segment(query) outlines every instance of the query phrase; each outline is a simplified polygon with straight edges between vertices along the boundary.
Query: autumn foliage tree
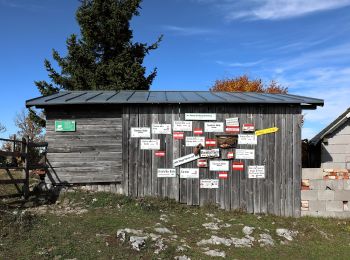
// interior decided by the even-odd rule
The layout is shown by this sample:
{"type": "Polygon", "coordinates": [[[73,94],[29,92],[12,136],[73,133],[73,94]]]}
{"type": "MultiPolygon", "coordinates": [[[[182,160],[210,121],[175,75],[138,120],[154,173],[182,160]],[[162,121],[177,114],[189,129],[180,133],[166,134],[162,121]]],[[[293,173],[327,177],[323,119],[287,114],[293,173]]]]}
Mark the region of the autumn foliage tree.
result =
{"type": "Polygon", "coordinates": [[[249,79],[248,75],[239,76],[234,78],[228,78],[221,80],[216,80],[213,86],[210,90],[215,92],[219,91],[234,92],[248,92],[269,93],[280,93],[284,94],[288,93],[288,88],[283,87],[275,81],[273,79],[269,84],[265,84],[261,79],[249,79]]]}

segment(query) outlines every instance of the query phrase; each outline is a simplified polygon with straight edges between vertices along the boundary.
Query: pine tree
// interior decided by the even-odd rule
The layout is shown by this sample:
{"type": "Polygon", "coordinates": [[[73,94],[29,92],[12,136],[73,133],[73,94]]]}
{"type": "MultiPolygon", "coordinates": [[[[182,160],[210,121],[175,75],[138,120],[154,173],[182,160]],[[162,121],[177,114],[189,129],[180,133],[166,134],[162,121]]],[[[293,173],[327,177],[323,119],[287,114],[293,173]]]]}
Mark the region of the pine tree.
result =
{"type": "Polygon", "coordinates": [[[61,71],[59,72],[54,69],[50,61],[45,60],[45,67],[52,82],[40,81],[35,81],[35,83],[42,95],[47,95],[63,90],[111,90],[132,89],[148,90],[158,70],[154,69],[148,76],[145,76],[146,69],[142,64],[145,57],[150,51],[157,48],[161,38],[160,36],[158,41],[150,45],[143,43],[133,43],[133,33],[130,27],[130,21],[133,17],[139,15],[140,4],[142,0],[81,0],[81,4],[76,13],[76,18],[80,27],[81,35],[79,39],[74,33],[66,41],[68,53],[66,57],[61,57],[57,51],[53,49],[53,58],[58,64],[61,71]]]}

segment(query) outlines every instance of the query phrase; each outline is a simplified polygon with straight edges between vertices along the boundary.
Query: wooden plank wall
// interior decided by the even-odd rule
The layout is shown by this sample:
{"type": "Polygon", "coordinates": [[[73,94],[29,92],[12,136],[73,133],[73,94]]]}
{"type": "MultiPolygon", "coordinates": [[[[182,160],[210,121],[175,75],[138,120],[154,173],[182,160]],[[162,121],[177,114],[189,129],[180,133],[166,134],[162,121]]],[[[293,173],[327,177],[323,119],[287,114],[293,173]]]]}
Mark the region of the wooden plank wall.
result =
{"type": "MultiPolygon", "coordinates": [[[[72,107],[66,106],[62,107],[47,108],[45,111],[47,119],[46,136],[46,140],[49,144],[48,149],[48,161],[51,166],[49,177],[52,182],[62,184],[67,183],[71,184],[78,183],[105,183],[122,182],[122,109],[119,107],[97,107],[93,106],[85,107],[72,107]],[[76,132],[55,132],[54,126],[55,120],[76,120],[76,132]]],[[[128,130],[124,134],[128,139],[128,130]]]]}
{"type": "MultiPolygon", "coordinates": [[[[285,216],[300,216],[301,147],[301,106],[263,105],[241,105],[219,106],[207,104],[201,105],[164,105],[150,106],[146,105],[123,107],[123,131],[124,135],[123,144],[123,185],[125,194],[137,197],[150,196],[168,197],[189,205],[204,205],[210,203],[216,203],[222,208],[229,210],[242,210],[252,213],[268,213],[285,216]],[[130,127],[151,127],[151,123],[164,123],[171,124],[175,120],[184,120],[184,114],[191,113],[217,113],[217,121],[225,122],[225,118],[232,117],[239,117],[241,126],[244,123],[254,123],[257,129],[269,128],[275,126],[281,129],[275,134],[263,135],[258,138],[258,145],[239,145],[238,148],[254,148],[256,152],[255,160],[244,160],[245,172],[232,171],[231,165],[228,179],[219,181],[219,189],[199,189],[199,179],[161,178],[157,178],[157,168],[173,168],[172,160],[193,152],[193,148],[185,146],[185,140],[174,140],[171,135],[152,135],[152,139],[161,139],[161,150],[167,151],[165,157],[154,157],[154,151],[149,150],[145,151],[140,150],[139,138],[129,138],[130,127]],[[249,179],[247,175],[248,165],[266,165],[266,179],[249,179]]],[[[201,168],[200,173],[200,178],[217,178],[217,173],[201,168]]],[[[204,128],[204,121],[193,121],[193,128],[198,127],[204,128]]],[[[186,168],[196,167],[196,161],[180,166],[186,168]]],[[[203,133],[208,138],[215,138],[215,133],[203,133]]],[[[186,131],[185,136],[194,134],[186,131]]],[[[176,167],[178,175],[180,167],[176,167]]]]}

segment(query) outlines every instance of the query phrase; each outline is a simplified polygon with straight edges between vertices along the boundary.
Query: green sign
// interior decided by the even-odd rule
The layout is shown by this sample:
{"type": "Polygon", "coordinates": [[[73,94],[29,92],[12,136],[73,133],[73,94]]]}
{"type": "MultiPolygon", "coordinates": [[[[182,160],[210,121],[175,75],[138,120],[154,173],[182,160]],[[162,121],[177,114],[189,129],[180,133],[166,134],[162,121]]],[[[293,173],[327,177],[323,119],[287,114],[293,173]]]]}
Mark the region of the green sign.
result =
{"type": "Polygon", "coordinates": [[[60,121],[55,121],[55,131],[58,132],[75,132],[76,130],[76,122],[71,120],[64,120],[60,121]]]}

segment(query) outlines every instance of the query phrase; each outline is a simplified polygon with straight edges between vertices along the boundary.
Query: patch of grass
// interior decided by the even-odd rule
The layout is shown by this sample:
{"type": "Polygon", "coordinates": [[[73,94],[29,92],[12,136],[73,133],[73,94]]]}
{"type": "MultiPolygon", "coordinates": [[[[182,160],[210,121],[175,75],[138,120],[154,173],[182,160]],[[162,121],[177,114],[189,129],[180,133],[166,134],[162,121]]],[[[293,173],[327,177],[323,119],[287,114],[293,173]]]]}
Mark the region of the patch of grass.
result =
{"type": "Polygon", "coordinates": [[[235,237],[239,238],[243,237],[242,228],[246,226],[256,227],[252,235],[257,240],[262,233],[269,233],[275,241],[275,247],[260,247],[256,240],[252,248],[238,248],[219,245],[209,245],[204,247],[225,251],[228,259],[348,259],[350,247],[350,220],[341,220],[305,217],[297,219],[263,215],[259,216],[237,212],[230,212],[219,209],[211,205],[201,208],[181,205],[172,200],[151,198],[137,199],[106,193],[68,192],[61,196],[58,204],[48,207],[48,212],[35,213],[37,209],[31,209],[31,212],[13,214],[13,209],[8,210],[9,218],[0,217],[1,238],[0,243],[0,259],[51,259],[55,258],[100,259],[172,259],[176,256],[186,255],[192,259],[213,259],[203,254],[203,246],[196,245],[200,240],[209,238],[213,235],[226,238],[235,237]],[[154,227],[167,227],[173,234],[161,234],[167,248],[158,255],[154,255],[155,243],[147,239],[145,248],[138,252],[132,249],[128,241],[123,242],[116,237],[117,230],[125,228],[141,229],[146,233],[156,233],[154,227]],[[284,244],[279,243],[285,240],[276,236],[276,228],[286,228],[300,232],[295,240],[284,244]],[[218,222],[219,226],[225,223],[231,225],[218,230],[208,230],[204,228],[203,223],[218,222]],[[58,214],[61,210],[79,208],[88,209],[85,214],[58,214]],[[177,252],[177,247],[186,245],[190,246],[183,252],[177,252]],[[26,218],[19,221],[22,214],[26,218]],[[9,225],[14,227],[9,229],[9,225]]]}

